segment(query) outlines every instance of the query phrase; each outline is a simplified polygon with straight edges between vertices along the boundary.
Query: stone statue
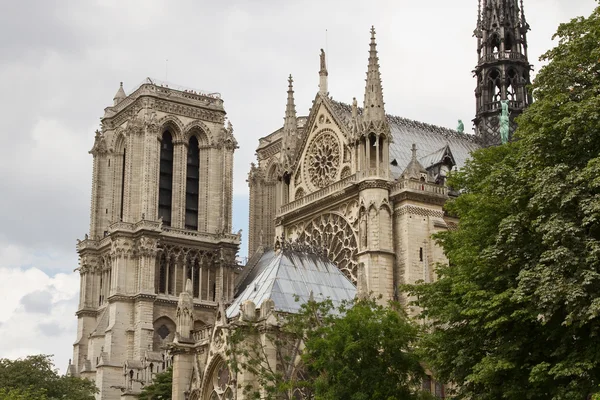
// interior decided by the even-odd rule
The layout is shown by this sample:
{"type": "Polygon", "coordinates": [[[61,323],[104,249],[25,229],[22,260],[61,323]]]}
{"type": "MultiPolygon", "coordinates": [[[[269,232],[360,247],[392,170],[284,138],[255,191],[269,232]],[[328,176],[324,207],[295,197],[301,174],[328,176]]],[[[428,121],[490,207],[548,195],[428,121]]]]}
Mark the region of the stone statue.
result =
{"type": "Polygon", "coordinates": [[[367,247],[367,224],[366,215],[363,213],[360,217],[360,230],[361,246],[363,249],[367,247]]]}
{"type": "Polygon", "coordinates": [[[500,132],[502,144],[506,144],[508,142],[509,138],[510,121],[509,118],[508,100],[503,100],[499,102],[501,103],[502,111],[500,118],[500,132]]]}
{"type": "Polygon", "coordinates": [[[327,70],[326,69],[325,53],[323,49],[320,49],[321,53],[320,54],[320,67],[321,71],[327,70]]]}
{"type": "Polygon", "coordinates": [[[462,133],[464,133],[464,125],[463,121],[459,119],[458,121],[457,132],[462,133]]]}

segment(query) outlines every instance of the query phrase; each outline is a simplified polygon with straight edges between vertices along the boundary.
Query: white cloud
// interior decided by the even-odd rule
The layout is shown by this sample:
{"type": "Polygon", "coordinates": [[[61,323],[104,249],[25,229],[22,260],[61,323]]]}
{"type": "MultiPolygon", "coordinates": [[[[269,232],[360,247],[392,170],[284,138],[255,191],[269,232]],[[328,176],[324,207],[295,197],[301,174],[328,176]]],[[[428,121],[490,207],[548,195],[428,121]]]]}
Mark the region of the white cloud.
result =
{"type": "Polygon", "coordinates": [[[51,277],[36,268],[21,269],[9,268],[0,268],[0,292],[2,296],[3,306],[0,310],[0,335],[3,339],[0,343],[0,357],[13,358],[22,357],[32,354],[54,354],[55,365],[64,373],[69,359],[72,355],[72,344],[75,340],[76,330],[76,319],[74,315],[78,301],[79,277],[77,273],[65,274],[61,273],[51,277]],[[47,306],[48,312],[43,312],[46,308],[30,299],[37,298],[50,302],[47,306]]]}

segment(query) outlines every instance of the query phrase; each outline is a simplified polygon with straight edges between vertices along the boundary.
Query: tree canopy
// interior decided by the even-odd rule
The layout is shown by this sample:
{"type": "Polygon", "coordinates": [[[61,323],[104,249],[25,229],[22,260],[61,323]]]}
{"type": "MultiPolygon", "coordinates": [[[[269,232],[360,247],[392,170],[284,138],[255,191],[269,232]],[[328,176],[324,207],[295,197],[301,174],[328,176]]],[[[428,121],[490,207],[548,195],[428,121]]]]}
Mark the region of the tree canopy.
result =
{"type": "Polygon", "coordinates": [[[155,375],[153,383],[149,385],[144,387],[141,393],[138,398],[140,400],[170,400],[172,397],[172,381],[173,377],[172,368],[170,367],[162,372],[155,375]]]}
{"type": "Polygon", "coordinates": [[[25,358],[16,360],[0,359],[0,400],[55,400],[59,399],[66,400],[93,400],[97,389],[92,381],[84,379],[59,375],[52,362],[51,355],[33,355],[25,358]]]}
{"type": "Polygon", "coordinates": [[[437,269],[438,281],[409,288],[429,325],[430,334],[425,335],[420,345],[426,360],[441,378],[457,384],[457,398],[500,399],[583,399],[597,391],[600,383],[600,35],[600,10],[599,6],[588,18],[580,17],[560,25],[554,37],[559,44],[540,58],[549,63],[541,69],[532,87],[536,101],[520,116],[514,142],[474,152],[464,170],[451,176],[448,184],[464,194],[447,204],[447,210],[460,218],[459,229],[437,235],[450,263],[437,269]]]}
{"type": "Polygon", "coordinates": [[[230,338],[230,363],[234,371],[250,371],[255,375],[262,392],[256,388],[247,388],[246,394],[268,399],[296,399],[298,395],[308,399],[390,400],[401,399],[431,399],[429,394],[420,390],[424,372],[412,347],[418,336],[418,328],[409,321],[399,307],[384,307],[371,300],[361,300],[335,309],[330,301],[305,303],[297,314],[285,315],[280,329],[268,331],[266,340],[259,340],[260,333],[267,331],[260,323],[237,327],[235,332],[230,338]],[[270,361],[265,343],[275,346],[276,359],[270,361]],[[252,337],[259,339],[251,341],[252,337]]]}

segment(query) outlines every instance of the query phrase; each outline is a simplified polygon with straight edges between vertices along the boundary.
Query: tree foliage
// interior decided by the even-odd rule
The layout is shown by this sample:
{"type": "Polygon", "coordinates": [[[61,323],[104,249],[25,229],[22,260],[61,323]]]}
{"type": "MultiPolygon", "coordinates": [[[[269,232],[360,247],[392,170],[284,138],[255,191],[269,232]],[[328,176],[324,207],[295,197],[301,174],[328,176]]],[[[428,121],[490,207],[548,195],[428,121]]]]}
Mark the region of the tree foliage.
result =
{"type": "Polygon", "coordinates": [[[257,387],[246,387],[246,394],[255,398],[278,399],[347,399],[351,400],[374,399],[421,399],[430,398],[428,394],[421,392],[420,385],[424,372],[411,346],[416,341],[418,330],[397,308],[389,308],[378,305],[372,300],[363,300],[353,304],[345,304],[335,309],[330,301],[305,303],[297,314],[283,316],[278,329],[269,329],[261,322],[238,325],[230,337],[230,364],[235,372],[251,372],[256,378],[257,387]]]}
{"type": "Polygon", "coordinates": [[[554,38],[558,38],[558,45],[540,58],[549,63],[541,69],[533,85],[535,101],[519,119],[515,142],[474,152],[464,171],[451,177],[449,184],[465,193],[447,205],[448,211],[460,217],[459,230],[438,235],[450,264],[438,268],[439,281],[409,288],[423,310],[421,316],[430,322],[431,333],[420,344],[426,359],[441,378],[458,384],[458,398],[499,399],[582,399],[598,390],[600,382],[600,48],[600,10],[599,6],[588,18],[580,17],[560,25],[554,38]]]}
{"type": "Polygon", "coordinates": [[[72,400],[93,400],[97,389],[94,383],[88,380],[74,377],[60,376],[55,368],[50,355],[35,355],[16,360],[0,359],[0,400],[25,400],[32,399],[53,400],[57,399],[72,400]]]}
{"type": "Polygon", "coordinates": [[[162,372],[155,375],[153,383],[149,385],[144,387],[141,393],[138,397],[139,400],[170,400],[172,397],[172,381],[173,377],[172,368],[170,367],[162,372]]]}

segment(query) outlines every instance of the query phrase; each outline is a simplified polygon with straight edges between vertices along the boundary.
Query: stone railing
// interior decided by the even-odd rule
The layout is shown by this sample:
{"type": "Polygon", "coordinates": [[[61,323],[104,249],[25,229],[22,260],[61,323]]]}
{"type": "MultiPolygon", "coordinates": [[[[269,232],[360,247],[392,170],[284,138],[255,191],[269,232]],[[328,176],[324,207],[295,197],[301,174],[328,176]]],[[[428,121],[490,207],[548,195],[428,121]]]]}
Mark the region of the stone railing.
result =
{"type": "Polygon", "coordinates": [[[120,221],[112,223],[108,228],[108,234],[112,233],[116,231],[122,231],[135,232],[143,229],[147,230],[160,231],[162,223],[158,221],[141,220],[135,223],[132,223],[120,221]]]}
{"type": "Polygon", "coordinates": [[[492,62],[500,60],[520,60],[525,61],[528,59],[524,55],[518,52],[506,51],[500,51],[502,52],[497,52],[489,54],[483,56],[479,59],[479,63],[492,62]]]}
{"type": "Polygon", "coordinates": [[[354,174],[319,190],[282,206],[279,211],[279,215],[282,215],[305,206],[321,199],[329,195],[354,184],[357,182],[357,175],[354,174]]]}
{"type": "MultiPolygon", "coordinates": [[[[501,110],[501,105],[500,101],[496,101],[488,103],[487,103],[483,105],[483,106],[479,108],[479,112],[494,111],[501,110]]],[[[522,109],[523,107],[523,103],[524,102],[520,101],[509,100],[509,109],[522,109]]]]}
{"type": "Polygon", "coordinates": [[[196,343],[201,341],[210,339],[213,328],[213,326],[212,325],[208,325],[198,330],[192,331],[192,337],[196,343]]]}
{"type": "Polygon", "coordinates": [[[406,191],[421,192],[429,194],[434,196],[441,197],[447,197],[448,193],[447,187],[430,183],[422,182],[414,180],[403,180],[395,183],[391,188],[390,195],[393,196],[402,192],[406,191]]]}
{"type": "Polygon", "coordinates": [[[210,241],[218,241],[223,239],[229,242],[235,242],[239,239],[238,235],[230,233],[214,234],[171,227],[166,226],[162,226],[162,232],[168,236],[177,237],[199,239],[210,241]]]}
{"type": "Polygon", "coordinates": [[[170,98],[178,98],[193,102],[194,103],[200,103],[205,106],[213,105],[219,108],[223,108],[223,101],[220,97],[220,93],[213,93],[209,94],[194,90],[182,89],[175,87],[163,85],[161,87],[159,82],[145,80],[126,98],[111,108],[114,113],[120,112],[132,103],[138,98],[143,95],[153,95],[170,98]]]}

